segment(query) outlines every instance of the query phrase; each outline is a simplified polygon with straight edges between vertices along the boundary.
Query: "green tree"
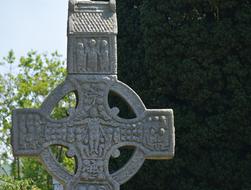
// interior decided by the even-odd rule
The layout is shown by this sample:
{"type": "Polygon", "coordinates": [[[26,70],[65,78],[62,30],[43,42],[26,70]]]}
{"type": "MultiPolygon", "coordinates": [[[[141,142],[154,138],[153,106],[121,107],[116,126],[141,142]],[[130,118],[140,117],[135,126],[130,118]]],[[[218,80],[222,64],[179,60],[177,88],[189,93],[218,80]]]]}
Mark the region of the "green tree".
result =
{"type": "MultiPolygon", "coordinates": [[[[3,58],[2,64],[6,67],[10,67],[9,72],[0,75],[0,138],[1,146],[5,150],[0,153],[1,161],[8,163],[12,162],[13,170],[13,176],[17,179],[23,178],[26,179],[32,179],[37,186],[44,190],[51,189],[51,178],[43,168],[40,163],[33,159],[27,158],[12,158],[11,151],[10,140],[11,114],[14,108],[38,108],[46,97],[58,84],[62,82],[65,77],[66,72],[65,67],[65,62],[60,55],[56,52],[50,55],[44,54],[39,54],[33,51],[28,53],[27,56],[22,56],[17,64],[13,51],[10,51],[7,57],[3,58]]],[[[62,101],[55,110],[52,115],[56,117],[64,116],[67,109],[62,101]]],[[[55,153],[60,150],[56,149],[55,153]]]]}
{"type": "Polygon", "coordinates": [[[4,176],[0,176],[0,189],[3,190],[41,190],[35,186],[31,180],[17,180],[11,177],[4,176]]]}

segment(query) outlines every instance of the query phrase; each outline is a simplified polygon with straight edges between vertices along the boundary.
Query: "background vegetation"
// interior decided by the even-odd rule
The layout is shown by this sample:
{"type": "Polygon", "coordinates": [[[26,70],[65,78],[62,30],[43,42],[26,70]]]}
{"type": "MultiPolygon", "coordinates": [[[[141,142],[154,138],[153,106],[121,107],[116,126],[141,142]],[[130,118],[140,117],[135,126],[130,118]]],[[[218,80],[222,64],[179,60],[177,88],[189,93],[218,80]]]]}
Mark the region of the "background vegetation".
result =
{"type": "Polygon", "coordinates": [[[202,190],[233,190],[237,189],[246,190],[251,189],[251,94],[251,1],[243,0],[136,0],[118,0],[119,26],[119,77],[139,93],[148,108],[173,108],[175,115],[176,137],[176,154],[174,159],[167,162],[157,161],[147,161],[141,171],[132,181],[124,185],[122,189],[147,190],[202,190]]]}
{"type": "MultiPolygon", "coordinates": [[[[128,183],[122,186],[122,190],[130,189],[139,190],[202,190],[251,190],[251,182],[251,77],[251,2],[247,0],[128,0],[117,0],[119,27],[118,45],[119,65],[119,79],[131,86],[142,98],[148,108],[173,108],[175,115],[176,137],[176,154],[174,159],[170,161],[147,161],[139,173],[128,183]]],[[[41,55],[32,52],[19,60],[20,74],[16,77],[10,74],[0,76],[0,121],[1,139],[9,148],[10,112],[15,107],[38,107],[45,97],[65,76],[64,62],[56,53],[51,56],[41,55]]],[[[33,179],[34,183],[43,190],[51,189],[51,179],[36,162],[25,159],[21,161],[15,157],[13,164],[13,174],[15,178],[33,179]],[[32,170],[35,174],[29,174],[32,170]]],[[[15,62],[12,52],[4,60],[6,66],[15,62]]],[[[8,160],[9,154],[1,154],[1,160],[8,160]]]]}
{"type": "MultiPolygon", "coordinates": [[[[18,63],[18,75],[14,74],[13,69],[13,65],[16,61],[13,51],[10,51],[7,57],[3,58],[2,64],[10,68],[8,73],[0,75],[0,119],[1,123],[0,128],[0,143],[1,147],[5,147],[5,149],[0,155],[1,165],[6,165],[12,163],[12,177],[17,180],[24,179],[32,180],[32,184],[25,181],[15,184],[23,188],[23,183],[27,184],[29,189],[33,188],[32,185],[35,185],[43,190],[52,189],[52,179],[36,160],[31,158],[22,158],[12,157],[11,152],[10,138],[11,116],[12,110],[18,108],[38,108],[41,104],[46,96],[64,79],[65,73],[65,67],[64,62],[59,54],[56,52],[49,55],[41,55],[34,52],[30,52],[25,56],[21,57],[18,63]]],[[[56,116],[64,115],[65,109],[58,109],[56,116]]],[[[0,183],[0,189],[6,190],[6,183],[0,183]],[[1,188],[1,184],[5,186],[1,188]]],[[[16,188],[12,189],[16,190],[16,188]]]]}
{"type": "Polygon", "coordinates": [[[21,180],[15,179],[11,177],[4,176],[0,176],[0,188],[3,190],[41,190],[32,184],[34,183],[30,180],[26,179],[21,180]]]}

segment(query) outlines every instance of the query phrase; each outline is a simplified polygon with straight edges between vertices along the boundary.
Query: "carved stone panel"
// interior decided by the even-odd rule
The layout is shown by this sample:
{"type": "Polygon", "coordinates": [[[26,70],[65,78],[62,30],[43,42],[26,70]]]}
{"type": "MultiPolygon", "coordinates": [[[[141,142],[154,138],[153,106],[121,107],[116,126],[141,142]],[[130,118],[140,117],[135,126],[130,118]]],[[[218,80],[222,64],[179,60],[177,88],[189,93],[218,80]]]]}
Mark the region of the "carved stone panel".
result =
{"type": "Polygon", "coordinates": [[[109,38],[105,37],[94,38],[90,37],[91,38],[76,38],[74,41],[74,60],[72,72],[76,72],[80,71],[84,73],[110,73],[112,68],[111,69],[111,64],[110,64],[113,58],[111,56],[111,51],[109,50],[113,49],[111,42],[109,38]]]}
{"type": "Polygon", "coordinates": [[[70,1],[69,5],[68,32],[68,56],[67,60],[68,70],[69,73],[78,74],[106,74],[115,75],[117,72],[117,50],[116,52],[117,21],[115,9],[115,0],[109,2],[103,1],[82,1],[70,1]]]}

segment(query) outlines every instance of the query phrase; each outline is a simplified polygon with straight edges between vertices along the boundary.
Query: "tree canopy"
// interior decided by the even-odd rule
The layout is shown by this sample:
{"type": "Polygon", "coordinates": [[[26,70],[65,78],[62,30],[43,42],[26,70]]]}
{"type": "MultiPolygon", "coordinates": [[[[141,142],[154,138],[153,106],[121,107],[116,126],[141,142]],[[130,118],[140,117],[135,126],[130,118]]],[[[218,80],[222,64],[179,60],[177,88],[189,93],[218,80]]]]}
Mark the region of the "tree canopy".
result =
{"type": "MultiPolygon", "coordinates": [[[[23,181],[18,182],[14,185],[20,186],[24,183],[27,184],[27,189],[29,184],[29,180],[32,180],[34,185],[36,185],[44,190],[51,189],[52,183],[51,177],[47,173],[41,166],[41,164],[34,159],[30,158],[14,158],[11,154],[10,138],[11,116],[13,110],[17,108],[38,108],[44,99],[65,77],[65,63],[61,56],[56,52],[50,55],[44,54],[39,54],[33,51],[30,52],[26,55],[17,60],[16,59],[13,51],[10,51],[8,55],[3,58],[2,64],[8,68],[10,68],[6,74],[0,74],[0,146],[4,148],[0,155],[2,164],[12,163],[12,175],[16,180],[27,179],[23,181]],[[17,75],[14,71],[14,68],[18,70],[17,75]]],[[[58,109],[63,105],[59,105],[55,115],[59,116],[65,114],[65,109],[58,109]]],[[[2,185],[0,182],[0,187],[8,190],[6,184],[10,184],[9,182],[2,185]]],[[[14,182],[12,179],[8,178],[8,181],[14,182]]]]}
{"type": "Polygon", "coordinates": [[[119,50],[119,77],[139,93],[148,108],[174,108],[176,135],[176,154],[173,160],[165,162],[161,161],[147,161],[139,174],[121,189],[132,189],[179,190],[188,189],[218,190],[251,189],[251,122],[250,118],[251,108],[251,35],[250,31],[251,25],[251,2],[247,0],[193,0],[189,1],[181,0],[143,0],[130,1],[126,0],[118,0],[119,32],[118,46],[119,50]]]}

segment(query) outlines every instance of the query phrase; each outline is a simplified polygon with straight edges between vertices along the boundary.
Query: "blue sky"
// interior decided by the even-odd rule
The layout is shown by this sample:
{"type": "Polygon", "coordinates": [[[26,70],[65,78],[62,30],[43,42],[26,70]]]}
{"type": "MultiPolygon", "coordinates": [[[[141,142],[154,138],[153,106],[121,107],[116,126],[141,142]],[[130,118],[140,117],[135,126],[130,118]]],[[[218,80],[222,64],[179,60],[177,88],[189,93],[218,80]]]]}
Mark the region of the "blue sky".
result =
{"type": "MultiPolygon", "coordinates": [[[[67,27],[67,18],[68,0],[0,0],[0,61],[3,56],[6,56],[9,50],[13,49],[17,58],[24,55],[30,50],[36,50],[41,53],[44,52],[52,52],[56,50],[66,58],[66,53],[67,39],[66,35],[67,27]]],[[[0,73],[4,71],[5,68],[0,67],[0,73]]]]}

